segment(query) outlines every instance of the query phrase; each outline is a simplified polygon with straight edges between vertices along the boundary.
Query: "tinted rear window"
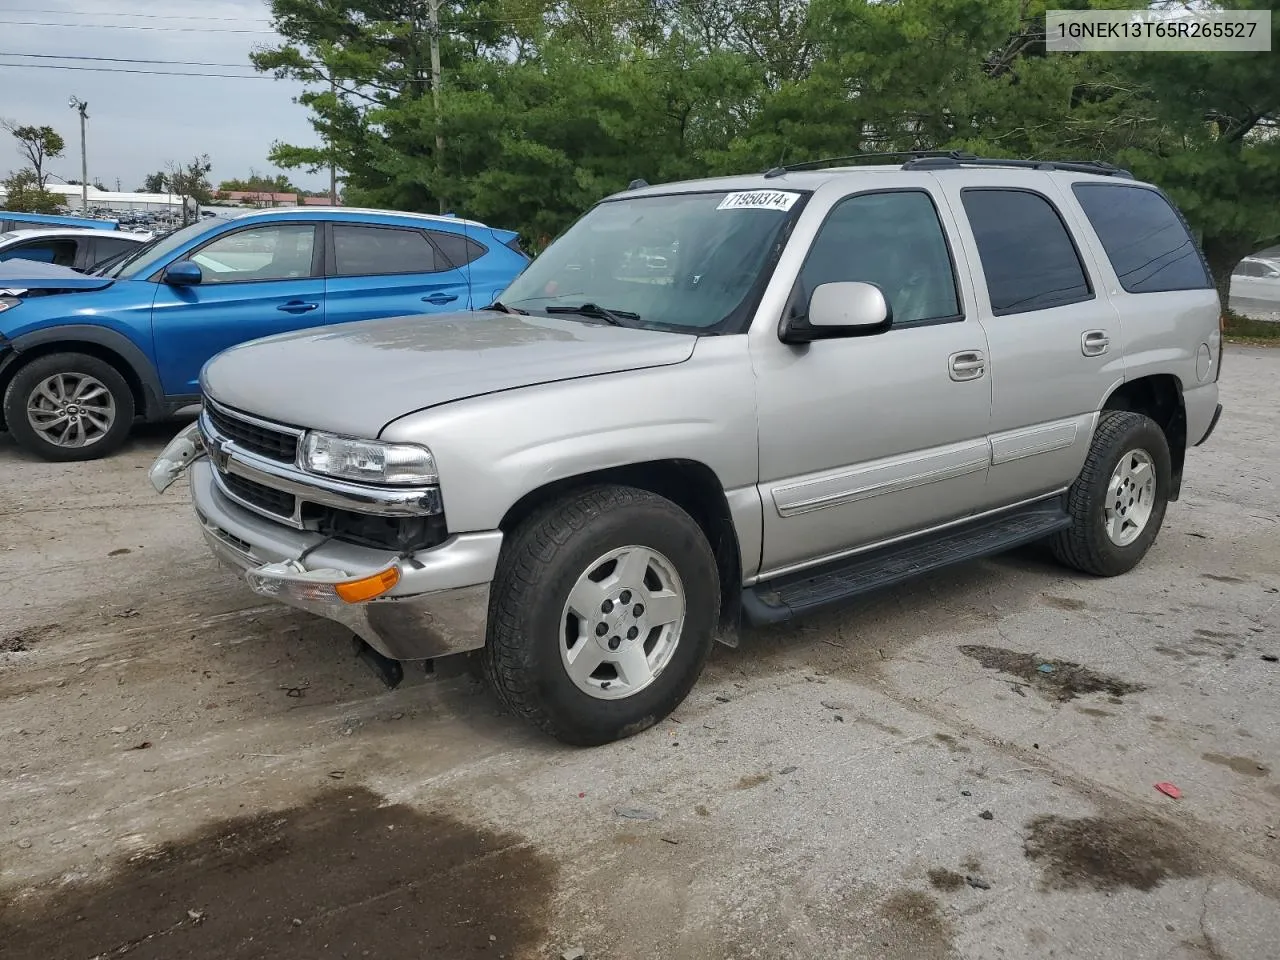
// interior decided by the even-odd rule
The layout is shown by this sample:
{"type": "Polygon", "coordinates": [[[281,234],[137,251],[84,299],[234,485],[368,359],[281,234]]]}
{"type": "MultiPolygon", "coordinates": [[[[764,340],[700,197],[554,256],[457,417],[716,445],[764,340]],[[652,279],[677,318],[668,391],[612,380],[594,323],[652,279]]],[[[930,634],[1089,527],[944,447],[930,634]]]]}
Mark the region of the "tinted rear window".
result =
{"type": "Polygon", "coordinates": [[[962,202],[973,231],[988,289],[993,315],[1005,315],[1050,308],[1091,299],[1092,292],[1075,247],[1055,207],[1041,195],[1028,191],[980,188],[968,188],[962,191],[962,202]]]}
{"type": "Polygon", "coordinates": [[[1112,184],[1076,183],[1072,189],[1098,236],[1124,290],[1132,294],[1209,288],[1212,284],[1200,253],[1180,216],[1162,195],[1152,189],[1112,184]]]}
{"type": "Polygon", "coordinates": [[[370,276],[437,272],[436,252],[423,233],[415,230],[362,226],[335,222],[333,226],[333,239],[337,276],[370,276]]]}
{"type": "Polygon", "coordinates": [[[430,231],[432,237],[452,267],[460,267],[477,259],[487,252],[487,248],[476,241],[458,234],[442,231],[430,231]]]}

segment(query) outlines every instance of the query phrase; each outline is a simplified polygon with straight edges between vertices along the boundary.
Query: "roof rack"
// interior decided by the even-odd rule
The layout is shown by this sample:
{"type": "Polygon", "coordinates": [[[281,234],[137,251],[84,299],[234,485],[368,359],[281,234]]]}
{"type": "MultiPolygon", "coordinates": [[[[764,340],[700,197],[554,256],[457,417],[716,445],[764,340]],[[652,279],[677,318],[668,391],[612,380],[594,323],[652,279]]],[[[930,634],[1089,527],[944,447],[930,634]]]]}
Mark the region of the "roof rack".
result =
{"type": "Polygon", "coordinates": [[[837,165],[873,160],[903,159],[902,170],[955,169],[964,166],[978,166],[1054,170],[1112,176],[1134,179],[1130,171],[1102,161],[1082,160],[1029,160],[980,157],[967,152],[956,150],[922,150],[910,151],[854,154],[774,167],[763,174],[767,178],[774,178],[793,172],[818,170],[837,165]]]}
{"type": "Polygon", "coordinates": [[[978,166],[1032,169],[1046,171],[1065,171],[1110,176],[1133,179],[1133,175],[1130,171],[1102,161],[1082,160],[1065,160],[1061,161],[984,158],[957,152],[950,154],[938,154],[909,160],[902,165],[902,170],[955,169],[964,166],[978,166]]]}
{"type": "Polygon", "coordinates": [[[790,172],[810,171],[855,161],[898,159],[950,158],[968,156],[958,151],[920,150],[912,151],[865,153],[827,158],[775,167],[765,172],[765,178],[774,178],[790,172]]]}

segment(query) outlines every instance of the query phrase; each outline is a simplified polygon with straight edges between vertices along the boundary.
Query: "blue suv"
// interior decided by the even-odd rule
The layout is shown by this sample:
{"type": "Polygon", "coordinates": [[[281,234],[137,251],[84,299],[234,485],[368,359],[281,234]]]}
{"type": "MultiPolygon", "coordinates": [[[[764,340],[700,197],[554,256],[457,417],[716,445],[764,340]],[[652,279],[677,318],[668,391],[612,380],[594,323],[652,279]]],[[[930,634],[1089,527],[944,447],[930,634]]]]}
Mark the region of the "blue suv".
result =
{"type": "Polygon", "coordinates": [[[0,423],[22,447],[49,461],[78,461],[106,456],[124,442],[135,419],[160,420],[199,400],[198,376],[204,363],[220,351],[244,341],[303,328],[389,317],[480,308],[493,302],[528,262],[515,233],[456,218],[343,208],[254,211],[238,217],[200,222],[156,239],[89,275],[51,275],[32,264],[12,280],[0,279],[0,423]]]}

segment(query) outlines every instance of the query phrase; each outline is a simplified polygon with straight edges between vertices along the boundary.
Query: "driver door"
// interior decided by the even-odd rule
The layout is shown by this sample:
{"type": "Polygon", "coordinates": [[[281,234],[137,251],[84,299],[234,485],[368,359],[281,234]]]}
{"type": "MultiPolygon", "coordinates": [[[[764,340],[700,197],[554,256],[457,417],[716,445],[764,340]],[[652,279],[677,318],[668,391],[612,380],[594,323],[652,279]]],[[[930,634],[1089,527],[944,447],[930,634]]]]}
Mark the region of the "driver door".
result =
{"type": "Polygon", "coordinates": [[[307,223],[277,223],[272,222],[224,233],[185,257],[200,266],[203,280],[194,286],[169,286],[160,275],[152,315],[157,363],[163,388],[167,396],[189,396],[199,394],[198,377],[205,362],[221,351],[243,341],[325,324],[325,287],[320,224],[307,223]]]}

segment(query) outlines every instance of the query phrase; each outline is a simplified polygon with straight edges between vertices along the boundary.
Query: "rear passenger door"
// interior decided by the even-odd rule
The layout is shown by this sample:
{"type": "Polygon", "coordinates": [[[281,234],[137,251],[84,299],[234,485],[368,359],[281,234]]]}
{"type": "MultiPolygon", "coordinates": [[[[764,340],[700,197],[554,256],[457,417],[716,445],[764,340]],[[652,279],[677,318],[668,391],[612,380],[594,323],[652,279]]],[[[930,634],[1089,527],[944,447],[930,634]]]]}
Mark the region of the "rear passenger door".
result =
{"type": "Polygon", "coordinates": [[[43,237],[33,239],[10,246],[0,252],[0,261],[19,259],[54,264],[59,266],[74,267],[76,263],[77,240],[69,238],[43,237]]]}
{"type": "Polygon", "coordinates": [[[469,309],[471,304],[465,274],[448,263],[422,229],[334,222],[328,225],[329,240],[326,264],[326,315],[329,324],[469,309]]]}
{"type": "Polygon", "coordinates": [[[1090,443],[1097,409],[1123,376],[1118,313],[1100,289],[1095,262],[1073,235],[1080,226],[1044,174],[1003,174],[1000,187],[975,172],[959,171],[944,178],[948,197],[970,250],[976,250],[975,283],[981,321],[989,343],[992,389],[991,462],[983,504],[992,508],[1047,494],[1069,485],[1082,465],[1090,443]]]}

